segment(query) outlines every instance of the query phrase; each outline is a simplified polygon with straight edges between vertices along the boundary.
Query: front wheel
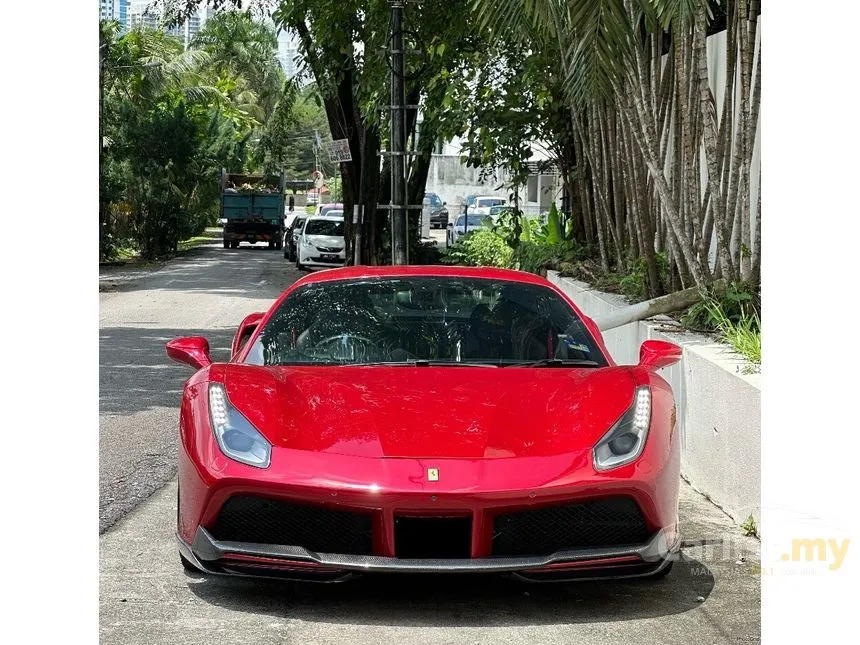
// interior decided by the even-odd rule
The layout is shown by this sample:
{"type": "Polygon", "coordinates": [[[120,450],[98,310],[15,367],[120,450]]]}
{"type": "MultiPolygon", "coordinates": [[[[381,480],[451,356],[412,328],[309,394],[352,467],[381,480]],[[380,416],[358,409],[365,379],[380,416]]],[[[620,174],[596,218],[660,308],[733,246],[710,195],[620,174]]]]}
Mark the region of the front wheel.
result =
{"type": "Polygon", "coordinates": [[[229,241],[228,240],[224,240],[223,243],[223,248],[226,249],[230,248],[231,245],[229,241]]]}

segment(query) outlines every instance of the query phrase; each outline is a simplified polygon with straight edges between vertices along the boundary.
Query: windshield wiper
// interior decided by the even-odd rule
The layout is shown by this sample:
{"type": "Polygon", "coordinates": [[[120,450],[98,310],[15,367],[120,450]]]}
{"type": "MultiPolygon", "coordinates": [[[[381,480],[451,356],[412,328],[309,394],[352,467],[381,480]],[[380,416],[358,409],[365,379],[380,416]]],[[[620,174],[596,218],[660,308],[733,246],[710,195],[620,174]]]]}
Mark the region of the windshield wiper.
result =
{"type": "Polygon", "coordinates": [[[465,362],[461,362],[440,360],[418,359],[408,359],[404,361],[381,361],[354,363],[344,363],[344,365],[359,366],[393,366],[416,367],[434,366],[457,367],[499,367],[498,365],[489,363],[465,362]]]}
{"type": "Polygon", "coordinates": [[[601,365],[597,362],[592,360],[582,359],[547,358],[537,361],[522,363],[510,363],[502,366],[505,367],[600,367],[601,365]]]}

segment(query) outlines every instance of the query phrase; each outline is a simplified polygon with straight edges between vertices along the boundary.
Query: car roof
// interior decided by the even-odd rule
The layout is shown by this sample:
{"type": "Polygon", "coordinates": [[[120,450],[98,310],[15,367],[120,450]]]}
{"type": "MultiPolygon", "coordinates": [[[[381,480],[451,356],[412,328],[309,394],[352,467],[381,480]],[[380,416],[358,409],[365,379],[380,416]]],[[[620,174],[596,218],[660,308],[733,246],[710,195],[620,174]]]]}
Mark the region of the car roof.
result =
{"type": "Polygon", "coordinates": [[[446,265],[404,265],[366,266],[362,265],[334,268],[306,275],[294,284],[303,284],[338,280],[380,277],[453,277],[495,279],[547,286],[553,286],[549,281],[535,274],[515,270],[490,267],[478,267],[446,265]]]}
{"type": "Polygon", "coordinates": [[[343,221],[343,216],[333,216],[329,214],[325,215],[313,215],[307,218],[309,222],[310,221],[343,221]]]}

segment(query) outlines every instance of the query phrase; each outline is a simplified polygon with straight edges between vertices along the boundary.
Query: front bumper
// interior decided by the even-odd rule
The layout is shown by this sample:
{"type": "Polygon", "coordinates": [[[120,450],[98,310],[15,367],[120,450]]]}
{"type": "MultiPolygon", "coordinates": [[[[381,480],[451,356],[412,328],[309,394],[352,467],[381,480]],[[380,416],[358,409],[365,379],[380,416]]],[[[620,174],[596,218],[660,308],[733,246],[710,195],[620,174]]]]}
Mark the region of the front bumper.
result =
{"type": "Polygon", "coordinates": [[[408,559],[391,557],[317,553],[296,546],[217,541],[204,527],[199,527],[192,545],[188,545],[177,535],[180,553],[202,571],[211,574],[253,577],[270,577],[331,582],[346,580],[358,574],[375,573],[488,574],[509,574],[526,581],[541,582],[645,577],[655,575],[670,565],[681,544],[678,536],[660,531],[644,544],[621,547],[592,548],[560,551],[548,556],[526,557],[498,557],[459,559],[408,559]]]}
{"type": "Polygon", "coordinates": [[[305,266],[330,267],[339,267],[345,265],[346,257],[345,249],[336,252],[328,251],[323,251],[315,247],[300,246],[298,251],[300,254],[300,263],[305,266]]]}
{"type": "Polygon", "coordinates": [[[432,214],[429,219],[431,226],[434,226],[444,228],[446,227],[449,219],[448,212],[442,212],[440,213],[432,214]]]}

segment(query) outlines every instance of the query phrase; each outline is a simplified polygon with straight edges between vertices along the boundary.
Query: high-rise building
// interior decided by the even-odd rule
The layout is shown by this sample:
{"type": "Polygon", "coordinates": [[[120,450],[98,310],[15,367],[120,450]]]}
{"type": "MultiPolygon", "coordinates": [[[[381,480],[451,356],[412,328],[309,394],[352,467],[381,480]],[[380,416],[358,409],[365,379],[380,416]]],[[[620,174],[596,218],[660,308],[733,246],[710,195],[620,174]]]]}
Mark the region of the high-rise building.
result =
{"type": "Polygon", "coordinates": [[[100,20],[118,20],[124,30],[128,27],[127,19],[127,11],[129,0],[100,0],[100,20]]]}
{"type": "Polygon", "coordinates": [[[180,38],[184,43],[186,47],[197,34],[208,19],[214,15],[214,10],[210,8],[204,3],[182,24],[170,26],[165,25],[163,19],[163,10],[157,6],[152,0],[124,0],[128,5],[128,27],[133,28],[141,25],[153,29],[161,29],[166,33],[180,38]]]}
{"type": "Polygon", "coordinates": [[[298,72],[298,67],[296,63],[296,58],[298,54],[298,38],[293,34],[286,31],[280,31],[278,35],[278,59],[282,67],[287,78],[292,78],[296,76],[298,72]]]}

